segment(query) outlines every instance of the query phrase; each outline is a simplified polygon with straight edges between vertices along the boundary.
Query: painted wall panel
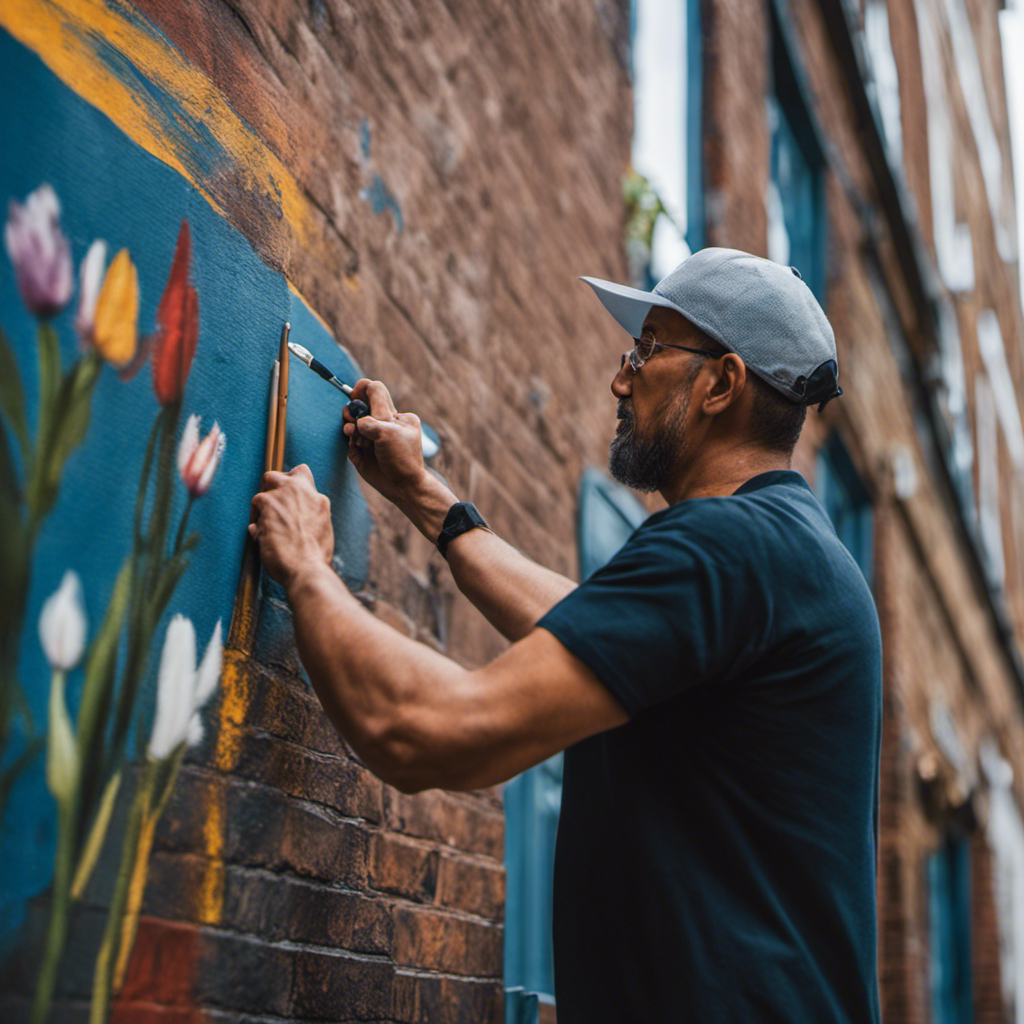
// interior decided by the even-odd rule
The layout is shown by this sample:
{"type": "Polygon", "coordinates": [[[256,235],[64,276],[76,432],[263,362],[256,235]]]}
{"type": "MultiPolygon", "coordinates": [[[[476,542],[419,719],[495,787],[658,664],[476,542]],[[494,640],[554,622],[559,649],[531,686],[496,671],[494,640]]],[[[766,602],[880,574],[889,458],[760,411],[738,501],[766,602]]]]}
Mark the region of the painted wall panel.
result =
{"type": "MultiPolygon", "coordinates": [[[[269,377],[283,322],[292,321],[292,337],[329,364],[342,379],[356,380],[358,367],[281,275],[270,269],[247,241],[183,175],[136,144],[105,116],[61,82],[37,55],[0,29],[0,81],[5,99],[4,144],[0,150],[0,195],[19,203],[46,182],[60,199],[62,231],[69,241],[75,272],[75,297],[53,320],[65,370],[83,355],[75,329],[79,265],[94,238],[106,239],[110,257],[126,247],[139,277],[139,337],[153,334],[182,223],[187,221],[191,238],[190,280],[198,295],[198,343],[175,426],[174,449],[190,414],[201,415],[203,436],[216,420],[226,439],[225,452],[207,493],[195,500],[187,525],[200,539],[155,631],[135,717],[139,746],[144,746],[152,722],[160,648],[171,614],[182,613],[193,621],[201,652],[218,622],[228,631],[239,574],[250,498],[258,486],[263,460],[269,377]]],[[[111,365],[103,365],[94,390],[87,433],[64,465],[58,499],[37,535],[16,671],[38,731],[46,728],[50,672],[36,628],[43,605],[70,568],[81,578],[89,641],[96,635],[122,563],[131,550],[134,512],[149,432],[160,411],[150,358],[131,380],[122,380],[111,365]]],[[[357,589],[366,581],[370,518],[354,473],[346,461],[340,431],[343,397],[296,362],[291,374],[286,465],[308,462],[320,488],[332,498],[336,530],[336,566],[349,586],[357,589]]],[[[57,817],[40,754],[18,775],[0,827],[0,948],[7,953],[21,941],[25,902],[46,888],[53,878],[57,817]]],[[[14,353],[33,438],[39,431],[38,323],[20,297],[11,260],[0,259],[0,325],[14,353]]],[[[273,648],[276,633],[290,642],[291,626],[280,602],[268,601],[259,643],[273,648]]],[[[27,728],[17,714],[1,763],[9,766],[24,747],[27,728]]],[[[82,698],[83,668],[68,673],[67,702],[74,720],[82,698]]],[[[175,472],[170,519],[173,533],[186,504],[186,490],[175,472]]],[[[218,729],[215,701],[203,711],[208,732],[218,729]]],[[[1,481],[8,494],[15,493],[26,468],[16,456],[20,478],[1,481]]],[[[120,70],[133,90],[144,84],[126,63],[120,70]]],[[[99,870],[117,869],[108,852],[99,870]]],[[[128,744],[128,761],[136,761],[137,743],[128,744]]]]}

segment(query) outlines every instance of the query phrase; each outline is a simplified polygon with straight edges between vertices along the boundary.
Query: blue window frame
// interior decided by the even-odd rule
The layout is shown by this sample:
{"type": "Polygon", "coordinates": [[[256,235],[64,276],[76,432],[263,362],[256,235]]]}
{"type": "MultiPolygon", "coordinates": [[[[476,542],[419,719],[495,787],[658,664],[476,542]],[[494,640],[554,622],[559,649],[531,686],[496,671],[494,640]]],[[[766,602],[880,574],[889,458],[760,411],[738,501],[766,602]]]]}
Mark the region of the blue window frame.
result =
{"type": "Polygon", "coordinates": [[[970,932],[970,861],[968,840],[948,835],[942,845],[928,860],[927,873],[929,903],[932,1024],[969,1024],[973,1021],[970,932]]]}
{"type": "Polygon", "coordinates": [[[816,494],[828,513],[839,538],[855,558],[870,585],[872,581],[873,539],[871,498],[864,486],[844,446],[838,436],[834,436],[819,452],[816,470],[816,494]]]}
{"type": "MultiPolygon", "coordinates": [[[[506,823],[505,848],[506,883],[505,956],[506,1020],[525,1023],[536,1019],[537,999],[553,1001],[554,992],[552,940],[552,894],[554,855],[562,785],[562,754],[557,755],[511,780],[504,788],[506,823]]],[[[630,490],[612,482],[598,469],[588,469],[582,477],[579,491],[577,524],[580,578],[585,579],[611,558],[648,514],[630,490]]]]}
{"type": "Polygon", "coordinates": [[[773,7],[772,60],[772,90],[768,104],[771,139],[768,208],[769,232],[769,258],[797,268],[820,302],[824,305],[826,237],[826,221],[824,205],[824,148],[807,101],[803,75],[793,60],[785,22],[773,7]]]}

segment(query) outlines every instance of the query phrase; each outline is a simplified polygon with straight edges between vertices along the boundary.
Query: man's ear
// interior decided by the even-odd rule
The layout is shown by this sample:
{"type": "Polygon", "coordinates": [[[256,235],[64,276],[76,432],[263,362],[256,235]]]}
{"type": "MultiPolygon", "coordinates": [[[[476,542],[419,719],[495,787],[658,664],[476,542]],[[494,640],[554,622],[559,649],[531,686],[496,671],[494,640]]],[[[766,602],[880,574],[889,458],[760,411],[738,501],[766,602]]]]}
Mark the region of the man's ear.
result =
{"type": "Polygon", "coordinates": [[[712,376],[704,397],[703,410],[707,415],[720,415],[736,403],[745,389],[747,374],[745,364],[740,356],[730,352],[716,360],[710,368],[712,376]]]}

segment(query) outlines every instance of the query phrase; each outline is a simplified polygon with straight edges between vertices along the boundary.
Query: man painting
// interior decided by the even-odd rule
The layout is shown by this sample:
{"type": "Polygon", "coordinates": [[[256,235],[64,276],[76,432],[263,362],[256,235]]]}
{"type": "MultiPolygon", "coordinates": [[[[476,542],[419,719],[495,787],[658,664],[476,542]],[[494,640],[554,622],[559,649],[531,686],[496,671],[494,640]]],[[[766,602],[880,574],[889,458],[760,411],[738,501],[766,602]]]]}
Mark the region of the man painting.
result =
{"type": "Polygon", "coordinates": [[[328,508],[306,467],[267,475],[251,528],[268,572],[285,587],[293,608],[299,652],[328,716],[373,772],[402,790],[479,788],[501,782],[565,749],[563,800],[556,855],[554,924],[556,996],[560,1023],[831,1024],[878,1021],[874,886],[881,657],[877,616],[864,578],[790,459],[808,407],[839,395],[834,335],[816,299],[794,270],[730,249],[697,252],[648,292],[585,278],[634,341],[611,385],[620,416],[609,467],[624,484],[661,493],[668,506],[650,517],[611,561],[580,586],[532,562],[501,540],[421,462],[418,418],[397,411],[382,383],[360,380],[354,395],[370,403],[371,415],[345,424],[351,460],[364,479],[397,505],[446,556],[458,586],[511,642],[492,663],[471,671],[388,628],[352,598],[330,567],[333,540],[328,508]]]}

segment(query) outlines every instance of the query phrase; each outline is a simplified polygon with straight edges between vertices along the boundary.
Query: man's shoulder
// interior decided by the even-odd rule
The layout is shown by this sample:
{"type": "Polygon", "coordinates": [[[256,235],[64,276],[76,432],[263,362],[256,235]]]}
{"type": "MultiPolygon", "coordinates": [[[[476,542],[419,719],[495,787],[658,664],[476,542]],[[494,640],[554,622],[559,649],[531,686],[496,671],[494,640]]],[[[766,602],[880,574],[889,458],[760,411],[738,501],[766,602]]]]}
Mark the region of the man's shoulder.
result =
{"type": "Polygon", "coordinates": [[[684,536],[707,543],[712,549],[726,543],[730,546],[769,541],[793,544],[802,533],[834,535],[826,513],[802,477],[792,471],[765,474],[750,481],[733,494],[684,500],[654,514],[641,527],[633,537],[662,540],[675,536],[684,536]]]}

